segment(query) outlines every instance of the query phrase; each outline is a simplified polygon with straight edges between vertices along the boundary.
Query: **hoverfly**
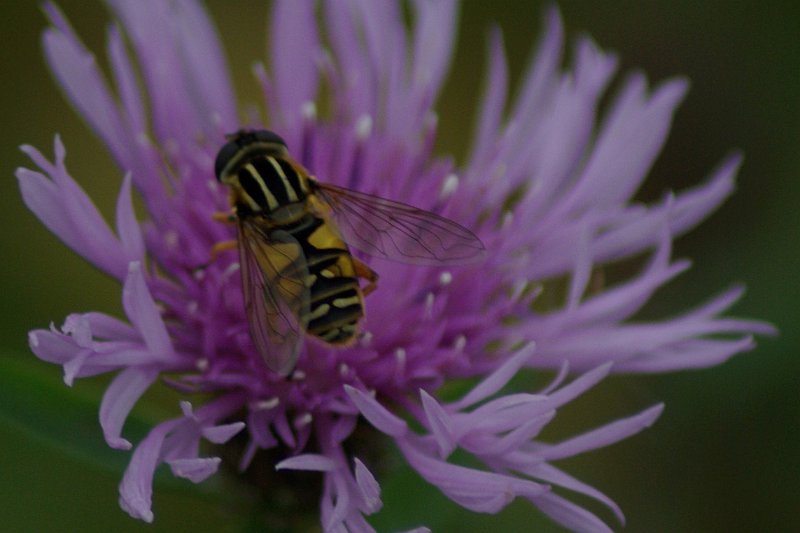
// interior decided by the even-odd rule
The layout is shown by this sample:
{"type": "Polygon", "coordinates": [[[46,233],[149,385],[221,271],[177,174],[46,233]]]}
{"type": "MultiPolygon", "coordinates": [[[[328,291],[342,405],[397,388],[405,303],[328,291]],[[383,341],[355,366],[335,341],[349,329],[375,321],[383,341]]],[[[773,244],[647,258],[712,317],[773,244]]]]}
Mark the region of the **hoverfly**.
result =
{"type": "Polygon", "coordinates": [[[472,232],[441,216],[400,203],[317,181],[304,167],[289,155],[285,142],[274,132],[263,130],[243,130],[231,135],[216,157],[215,170],[217,179],[228,187],[232,212],[224,218],[237,222],[242,285],[250,333],[257,350],[272,371],[284,376],[293,371],[305,333],[329,345],[349,346],[358,338],[360,321],[364,314],[364,297],[377,287],[378,274],[350,253],[349,245],[373,256],[417,264],[466,263],[480,258],[484,252],[483,244],[472,232]],[[359,278],[368,281],[364,289],[359,285],[359,278]]]}

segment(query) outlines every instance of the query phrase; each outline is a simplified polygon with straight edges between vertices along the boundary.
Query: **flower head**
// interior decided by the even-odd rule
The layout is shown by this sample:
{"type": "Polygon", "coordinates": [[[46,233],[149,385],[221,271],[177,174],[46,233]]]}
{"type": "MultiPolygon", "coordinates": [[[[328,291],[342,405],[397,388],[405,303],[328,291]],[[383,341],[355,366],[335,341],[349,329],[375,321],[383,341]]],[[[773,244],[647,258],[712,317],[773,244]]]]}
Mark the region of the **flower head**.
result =
{"type": "Polygon", "coordinates": [[[740,156],[726,157],[705,184],[646,206],[631,201],[664,141],[673,112],[688,88],[685,80],[670,80],[650,90],[642,74],[629,77],[607,113],[598,119],[598,104],[615,72],[616,60],[586,39],[579,41],[570,68],[561,71],[563,30],[557,10],[547,12],[542,39],[514,102],[506,102],[507,74],[501,35],[495,30],[489,41],[490,64],[468,161],[461,165],[432,153],[438,118],[433,110],[455,43],[455,2],[412,2],[413,22],[407,29],[400,4],[395,3],[275,1],[270,32],[270,72],[258,63],[253,71],[263,90],[269,121],[240,120],[218,39],[206,13],[195,2],[109,0],[118,21],[107,32],[113,90],[62,14],[51,4],[45,8],[52,24],[43,37],[47,59],[63,90],[107,146],[124,174],[113,232],[65,167],[65,147],[57,136],[53,163],[33,147],[23,147],[39,170],[17,170],[24,201],[51,231],[94,265],[121,282],[126,322],[100,313],[70,314],[62,327],[30,332],[30,347],[39,358],[62,365],[68,386],[77,378],[111,372],[116,374],[101,402],[100,421],[108,446],[130,450],[122,428],[135,402],[159,378],[204,405],[181,404],[181,415],[158,425],[136,447],[120,488],[120,505],[132,516],[151,522],[152,475],[159,463],[168,463],[174,474],[199,482],[215,472],[221,460],[200,456],[200,439],[222,445],[237,435],[246,442],[239,466],[244,471],[263,450],[275,450],[275,469],[321,472],[321,522],[326,531],[369,531],[365,517],[381,509],[380,487],[366,456],[350,454],[355,429],[365,423],[394,443],[411,467],[455,502],[475,512],[497,512],[515,498],[525,498],[562,525],[575,530],[606,530],[601,519],[562,496],[564,489],[596,499],[624,519],[611,499],[552,465],[554,461],[616,442],[652,424],[662,410],[660,405],[561,442],[547,443],[537,438],[559,409],[613,371],[658,372],[714,365],[753,346],[753,335],[773,332],[768,324],[719,316],[743,293],[739,286],[680,316],[656,322],[631,321],[655,290],[688,267],[688,262],[671,260],[671,240],[701,221],[731,192],[740,156]],[[228,132],[265,127],[280,133],[294,156],[320,180],[414,205],[454,220],[478,233],[489,253],[483,263],[456,267],[409,266],[361,256],[381,275],[378,289],[367,297],[362,339],[354,346],[338,350],[322,343],[305,342],[295,372],[287,379],[268,370],[249,336],[237,256],[225,252],[208,264],[213,245],[234,237],[233,230],[211,216],[229,208],[225,190],[214,178],[214,159],[228,132]],[[649,260],[638,274],[609,287],[592,287],[593,275],[608,262],[649,252],[649,260]],[[517,373],[534,369],[558,369],[551,385],[539,392],[504,394],[502,389],[517,373]],[[476,383],[464,396],[450,399],[442,386],[465,377],[476,383]],[[131,206],[134,187],[146,206],[147,220],[139,223],[131,206]],[[456,449],[473,456],[482,467],[454,463],[456,449]]]}

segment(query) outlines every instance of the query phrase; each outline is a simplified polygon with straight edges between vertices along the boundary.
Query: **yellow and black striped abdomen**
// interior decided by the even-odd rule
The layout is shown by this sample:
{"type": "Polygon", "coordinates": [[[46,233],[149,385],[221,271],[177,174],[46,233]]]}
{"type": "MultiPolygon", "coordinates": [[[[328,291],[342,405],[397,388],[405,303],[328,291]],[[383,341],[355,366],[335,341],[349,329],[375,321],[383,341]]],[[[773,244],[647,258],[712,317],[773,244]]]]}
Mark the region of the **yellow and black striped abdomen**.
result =
{"type": "Polygon", "coordinates": [[[352,257],[347,247],[333,223],[308,212],[295,223],[280,228],[294,237],[300,245],[306,261],[308,273],[305,281],[309,291],[309,303],[307,316],[300,317],[305,324],[307,333],[331,344],[346,345],[354,341],[358,330],[358,322],[364,316],[363,296],[357,279],[352,257]]]}

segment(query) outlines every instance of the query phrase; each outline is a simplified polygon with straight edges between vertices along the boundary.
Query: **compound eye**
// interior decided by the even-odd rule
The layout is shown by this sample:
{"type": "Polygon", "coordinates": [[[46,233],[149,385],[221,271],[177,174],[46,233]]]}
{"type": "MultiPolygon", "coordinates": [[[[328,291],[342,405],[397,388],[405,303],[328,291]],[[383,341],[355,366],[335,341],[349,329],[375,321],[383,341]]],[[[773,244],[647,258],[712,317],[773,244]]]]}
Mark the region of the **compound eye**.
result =
{"type": "Polygon", "coordinates": [[[280,136],[273,132],[268,130],[259,130],[252,133],[257,141],[262,142],[270,143],[279,144],[286,147],[286,143],[280,136]]]}
{"type": "Polygon", "coordinates": [[[215,174],[218,181],[221,181],[221,176],[222,172],[233,157],[237,154],[240,149],[240,146],[237,140],[233,140],[226,143],[219,151],[215,161],[215,174]]]}

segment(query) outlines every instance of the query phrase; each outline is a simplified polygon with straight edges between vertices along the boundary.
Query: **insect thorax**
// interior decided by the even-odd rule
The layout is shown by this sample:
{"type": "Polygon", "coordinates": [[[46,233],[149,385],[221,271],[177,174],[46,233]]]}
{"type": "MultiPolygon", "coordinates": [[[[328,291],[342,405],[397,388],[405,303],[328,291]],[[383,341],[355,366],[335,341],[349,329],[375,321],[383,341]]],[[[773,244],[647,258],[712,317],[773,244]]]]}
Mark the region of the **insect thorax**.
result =
{"type": "Polygon", "coordinates": [[[264,214],[282,219],[287,223],[297,217],[296,211],[304,205],[309,192],[307,178],[285,159],[266,154],[260,154],[243,160],[226,176],[226,180],[232,188],[234,202],[240,212],[259,214],[264,214]]]}

